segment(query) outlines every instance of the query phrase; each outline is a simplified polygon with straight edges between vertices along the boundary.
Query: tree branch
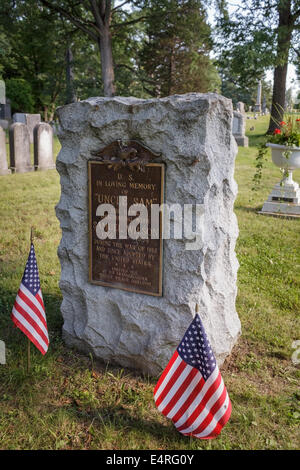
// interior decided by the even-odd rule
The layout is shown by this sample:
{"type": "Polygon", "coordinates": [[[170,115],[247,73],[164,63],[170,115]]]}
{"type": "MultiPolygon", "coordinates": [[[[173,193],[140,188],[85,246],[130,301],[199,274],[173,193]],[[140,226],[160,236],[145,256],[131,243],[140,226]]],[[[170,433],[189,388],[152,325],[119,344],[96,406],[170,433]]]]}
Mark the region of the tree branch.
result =
{"type": "Polygon", "coordinates": [[[50,2],[46,0],[40,0],[40,2],[51,10],[53,10],[67,18],[76,26],[91,37],[93,40],[98,41],[98,35],[97,35],[88,28],[87,28],[86,24],[77,19],[66,10],[65,9],[53,4],[50,2]]]}
{"type": "Polygon", "coordinates": [[[124,6],[126,4],[131,2],[131,0],[125,0],[123,3],[115,7],[111,10],[112,12],[112,13],[118,10],[124,6]]]}
{"type": "Polygon", "coordinates": [[[137,23],[141,21],[143,21],[149,18],[149,16],[144,16],[137,18],[137,19],[126,22],[111,24],[111,28],[117,28],[133,24],[137,23]]]}

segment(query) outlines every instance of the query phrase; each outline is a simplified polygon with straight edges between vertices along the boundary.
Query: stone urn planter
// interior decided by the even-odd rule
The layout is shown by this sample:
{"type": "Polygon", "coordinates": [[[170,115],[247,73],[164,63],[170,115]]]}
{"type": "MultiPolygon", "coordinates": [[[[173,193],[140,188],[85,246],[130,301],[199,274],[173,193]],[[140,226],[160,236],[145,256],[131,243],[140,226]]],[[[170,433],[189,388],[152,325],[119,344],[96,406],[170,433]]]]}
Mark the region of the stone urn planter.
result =
{"type": "Polygon", "coordinates": [[[299,184],[293,180],[293,170],[300,168],[300,147],[292,147],[271,143],[267,143],[266,146],[271,148],[273,163],[284,171],[284,175],[281,181],[275,185],[267,200],[264,204],[262,209],[262,213],[266,212],[300,216],[300,193],[299,184]]]}

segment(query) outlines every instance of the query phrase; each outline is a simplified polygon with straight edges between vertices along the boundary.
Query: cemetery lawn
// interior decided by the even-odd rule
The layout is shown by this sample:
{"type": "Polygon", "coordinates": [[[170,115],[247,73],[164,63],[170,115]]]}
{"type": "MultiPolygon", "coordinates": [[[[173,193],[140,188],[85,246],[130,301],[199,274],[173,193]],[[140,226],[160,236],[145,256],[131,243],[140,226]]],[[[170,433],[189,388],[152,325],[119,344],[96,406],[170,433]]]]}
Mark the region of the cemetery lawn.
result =
{"type": "MultiPolygon", "coordinates": [[[[1,220],[0,243],[0,339],[5,341],[7,349],[7,365],[0,365],[0,449],[137,449],[170,450],[225,449],[298,449],[300,444],[299,427],[300,411],[299,366],[292,363],[293,341],[300,340],[299,315],[300,310],[299,293],[300,274],[299,243],[300,220],[257,215],[273,184],[280,179],[280,172],[271,162],[269,154],[259,191],[251,191],[257,145],[267,127],[267,117],[256,120],[247,120],[250,148],[239,148],[235,176],[239,186],[235,207],[240,232],[236,250],[239,261],[237,309],[242,323],[242,335],[221,370],[232,404],[232,417],[217,439],[206,441],[181,436],[175,429],[172,423],[161,415],[154,405],[153,390],[157,379],[137,374],[131,371],[105,365],[64,346],[61,337],[62,320],[60,313],[61,294],[58,286],[60,271],[57,250],[60,239],[60,228],[53,209],[60,197],[59,177],[55,170],[0,177],[0,210],[1,220]],[[26,373],[26,337],[17,329],[13,328],[10,314],[21,279],[28,254],[31,224],[35,226],[35,246],[50,335],[50,348],[44,358],[32,344],[31,371],[26,373]]],[[[295,172],[295,179],[300,181],[300,172],[295,172]]]]}

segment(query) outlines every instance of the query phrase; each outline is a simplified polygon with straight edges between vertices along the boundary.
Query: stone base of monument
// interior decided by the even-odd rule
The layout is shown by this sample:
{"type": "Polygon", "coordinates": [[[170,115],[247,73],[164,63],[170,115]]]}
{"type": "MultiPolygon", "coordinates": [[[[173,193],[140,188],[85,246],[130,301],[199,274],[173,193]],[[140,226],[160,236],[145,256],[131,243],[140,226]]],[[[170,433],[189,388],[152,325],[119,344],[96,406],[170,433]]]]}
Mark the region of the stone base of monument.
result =
{"type": "Polygon", "coordinates": [[[43,171],[47,170],[56,169],[56,165],[54,163],[53,165],[45,166],[39,165],[35,165],[34,167],[35,171],[43,171]]]}
{"type": "Polygon", "coordinates": [[[196,303],[207,335],[219,364],[229,355],[241,332],[241,325],[236,310],[237,278],[238,262],[234,251],[239,229],[233,209],[237,188],[234,178],[234,163],[238,148],[232,134],[232,101],[213,93],[206,94],[190,93],[158,99],[138,99],[131,97],[93,98],[63,106],[57,110],[60,122],[59,138],[62,145],[56,164],[61,183],[61,198],[55,210],[63,233],[58,252],[61,265],[60,287],[62,294],[63,337],[66,343],[107,362],[157,375],[165,368],[194,317],[196,303]],[[103,202],[113,204],[119,193],[138,202],[155,199],[160,192],[164,194],[164,203],[181,207],[201,205],[203,209],[201,229],[202,239],[200,244],[193,248],[187,247],[189,232],[181,238],[170,237],[162,240],[163,249],[159,256],[152,255],[146,240],[101,239],[96,237],[100,216],[98,209],[103,202]],[[164,166],[163,179],[151,179],[147,167],[145,148],[152,151],[156,159],[149,167],[164,166]],[[162,292],[150,295],[144,292],[152,287],[151,273],[161,269],[162,292]],[[100,166],[94,181],[91,165],[100,166]],[[127,154],[133,155],[133,159],[126,164],[127,154]],[[115,149],[115,160],[111,160],[111,151],[115,149]],[[92,281],[98,275],[98,283],[92,281]]]}
{"type": "Polygon", "coordinates": [[[9,128],[10,123],[9,121],[4,119],[0,119],[0,127],[2,127],[2,129],[6,129],[5,130],[9,128]]]}
{"type": "Polygon", "coordinates": [[[262,208],[261,213],[283,214],[290,215],[300,216],[300,191],[299,184],[291,180],[288,182],[286,181],[283,186],[279,183],[276,184],[270,194],[267,200],[264,204],[262,208]]]}
{"type": "Polygon", "coordinates": [[[0,174],[1,176],[11,174],[11,170],[9,169],[1,169],[0,167],[0,174]]]}
{"type": "Polygon", "coordinates": [[[11,166],[10,168],[12,173],[24,173],[34,171],[34,166],[18,167],[13,167],[11,166]]]}
{"type": "Polygon", "coordinates": [[[242,136],[234,135],[237,145],[240,146],[244,147],[248,147],[249,143],[249,140],[247,136],[242,136]]]}

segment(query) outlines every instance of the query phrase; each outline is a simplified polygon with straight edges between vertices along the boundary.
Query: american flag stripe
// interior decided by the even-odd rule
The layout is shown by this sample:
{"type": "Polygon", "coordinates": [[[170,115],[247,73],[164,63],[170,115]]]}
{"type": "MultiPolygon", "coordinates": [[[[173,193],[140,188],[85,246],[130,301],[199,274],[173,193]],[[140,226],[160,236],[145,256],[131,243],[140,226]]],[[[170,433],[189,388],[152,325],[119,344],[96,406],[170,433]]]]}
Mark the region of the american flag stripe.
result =
{"type": "Polygon", "coordinates": [[[159,380],[154,390],[154,396],[156,400],[164,388],[164,386],[168,381],[169,378],[172,374],[173,370],[176,370],[177,366],[181,361],[181,360],[177,352],[178,351],[175,351],[167,366],[164,371],[159,380]]]}
{"type": "Polygon", "coordinates": [[[181,361],[176,370],[172,375],[170,379],[166,385],[164,389],[156,401],[156,405],[159,409],[163,409],[169,401],[169,397],[172,397],[174,393],[180,385],[189,371],[189,366],[182,361],[181,361]]]}
{"type": "Polygon", "coordinates": [[[23,319],[34,329],[38,337],[40,337],[43,341],[45,344],[48,340],[49,339],[47,337],[36,322],[34,321],[33,317],[28,314],[16,301],[15,304],[13,308],[13,314],[18,314],[18,320],[23,319]]]}
{"type": "Polygon", "coordinates": [[[181,383],[179,387],[178,386],[176,391],[175,389],[173,396],[169,397],[168,396],[168,401],[166,404],[164,403],[165,406],[160,405],[159,409],[165,416],[170,417],[170,414],[172,410],[176,405],[176,404],[184,392],[189,386],[193,380],[197,372],[195,369],[191,368],[191,370],[188,370],[188,374],[181,383]]]}
{"type": "Polygon", "coordinates": [[[187,411],[192,404],[199,393],[203,387],[205,383],[204,379],[202,378],[199,372],[198,373],[178,401],[178,403],[173,407],[172,411],[168,414],[168,418],[172,419],[176,423],[187,411]]]}
{"type": "Polygon", "coordinates": [[[29,337],[30,335],[30,339],[41,352],[42,354],[46,353],[48,348],[48,344],[44,342],[44,341],[37,332],[35,328],[25,319],[23,315],[19,314],[19,312],[13,306],[13,315],[12,319],[15,325],[20,329],[29,337]]]}
{"type": "Polygon", "coordinates": [[[172,420],[177,430],[184,435],[197,437],[203,439],[209,439],[218,435],[230,417],[231,411],[231,403],[213,353],[199,316],[197,314],[159,380],[154,391],[154,399],[157,407],[164,415],[172,420]]]}
{"type": "MultiPolygon", "coordinates": [[[[178,428],[186,424],[187,419],[190,419],[191,416],[194,416],[195,411],[200,408],[200,406],[202,402],[202,400],[206,401],[206,394],[210,392],[211,386],[216,378],[218,377],[218,375],[215,371],[213,374],[206,383],[205,380],[203,386],[200,391],[196,389],[193,394],[193,400],[189,407],[183,412],[181,412],[181,415],[179,419],[176,419],[176,425],[178,428]]],[[[174,417],[173,420],[174,422],[174,417]]]]}
{"type": "Polygon", "coordinates": [[[211,387],[207,394],[206,394],[204,398],[195,410],[193,414],[189,418],[179,429],[179,430],[184,433],[197,432],[202,430],[198,427],[205,423],[206,418],[212,411],[214,406],[217,401],[221,396],[224,389],[224,384],[220,381],[217,390],[211,390],[215,387],[211,387]]]}
{"type": "Polygon", "coordinates": [[[45,314],[45,309],[42,297],[41,289],[40,288],[35,297],[32,293],[21,283],[20,288],[18,294],[23,293],[26,297],[25,301],[31,302],[30,306],[31,305],[35,312],[39,315],[41,320],[47,328],[47,326],[45,314]]]}
{"type": "Polygon", "coordinates": [[[14,306],[18,311],[19,313],[23,315],[33,326],[37,328],[40,334],[45,337],[46,341],[48,338],[47,327],[45,324],[44,318],[41,316],[40,312],[37,312],[35,308],[34,310],[30,301],[24,296],[22,292],[19,291],[18,296],[17,294],[16,301],[14,306]]]}
{"type": "MultiPolygon", "coordinates": [[[[225,403],[228,403],[227,410],[219,420],[215,428],[210,432],[209,433],[209,428],[208,428],[202,433],[196,436],[197,437],[206,439],[212,437],[216,437],[221,431],[229,419],[231,414],[232,408],[231,401],[230,403],[229,395],[225,403]]],[[[220,413],[221,415],[221,411],[220,409],[220,413]]]]}
{"type": "Polygon", "coordinates": [[[34,344],[38,348],[42,354],[46,353],[49,345],[49,341],[45,310],[42,294],[40,287],[40,281],[33,243],[31,245],[29,256],[25,268],[23,276],[12,311],[12,319],[14,323],[34,344]]]}

